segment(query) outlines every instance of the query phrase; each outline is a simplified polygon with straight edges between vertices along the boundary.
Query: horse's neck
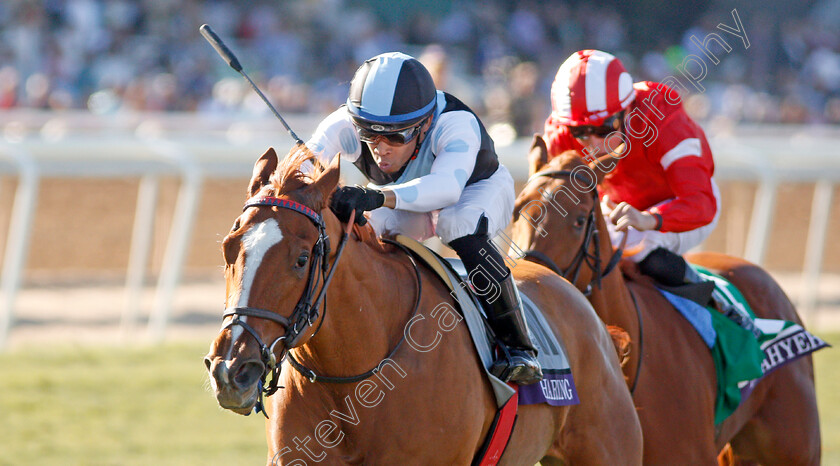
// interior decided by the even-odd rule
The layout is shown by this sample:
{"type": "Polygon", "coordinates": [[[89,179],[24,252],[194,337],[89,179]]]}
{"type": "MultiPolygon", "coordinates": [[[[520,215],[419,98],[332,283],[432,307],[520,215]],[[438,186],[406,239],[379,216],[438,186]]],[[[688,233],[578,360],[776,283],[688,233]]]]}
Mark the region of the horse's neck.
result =
{"type": "MultiPolygon", "coordinates": [[[[328,293],[328,311],[319,332],[294,353],[304,365],[325,376],[352,376],[362,374],[381,364],[408,332],[407,328],[417,299],[415,271],[404,252],[384,253],[366,244],[350,240],[338,265],[328,293]]],[[[337,424],[341,433],[346,439],[328,452],[347,464],[360,464],[371,451],[393,450],[392,446],[383,446],[369,422],[358,423],[363,416],[372,416],[365,411],[383,400],[392,409],[376,412],[377,419],[394,423],[393,417],[403,417],[409,412],[394,407],[410,406],[411,399],[402,397],[429,390],[424,384],[436,384],[432,374],[442,370],[441,358],[452,355],[451,351],[424,352],[410,351],[412,342],[407,339],[384,369],[366,380],[367,391],[359,392],[360,383],[311,383],[295,370],[287,372],[284,379],[288,398],[276,404],[273,413],[282,425],[295,425],[298,429],[276,429],[269,432],[269,442],[278,449],[292,445],[321,428],[326,424],[313,425],[314,421],[329,420],[337,424]],[[427,364],[417,365],[417,355],[422,355],[427,364]]],[[[431,283],[429,271],[420,271],[424,275],[422,309],[431,309],[434,304],[452,298],[431,283]]],[[[412,336],[423,342],[433,341],[437,326],[427,324],[412,331],[412,336]]],[[[451,339],[447,348],[472,348],[471,343],[465,340],[460,347],[451,339]]],[[[318,444],[311,443],[319,451],[324,450],[318,444]]]]}
{"type": "MultiPolygon", "coordinates": [[[[632,300],[625,280],[617,264],[610,273],[601,279],[601,287],[593,285],[590,301],[597,313],[607,324],[618,325],[628,329],[635,327],[636,318],[632,300]]],[[[600,248],[599,252],[604,267],[614,253],[608,232],[605,220],[599,207],[596,211],[596,221],[598,230],[601,234],[599,244],[595,246],[600,248]]]]}
{"type": "Polygon", "coordinates": [[[392,254],[375,251],[365,243],[349,239],[327,293],[325,316],[319,332],[296,352],[310,367],[325,375],[354,375],[366,372],[379,363],[384,356],[389,354],[402,335],[403,328],[416,298],[414,273],[407,261],[400,257],[401,252],[392,254]]]}

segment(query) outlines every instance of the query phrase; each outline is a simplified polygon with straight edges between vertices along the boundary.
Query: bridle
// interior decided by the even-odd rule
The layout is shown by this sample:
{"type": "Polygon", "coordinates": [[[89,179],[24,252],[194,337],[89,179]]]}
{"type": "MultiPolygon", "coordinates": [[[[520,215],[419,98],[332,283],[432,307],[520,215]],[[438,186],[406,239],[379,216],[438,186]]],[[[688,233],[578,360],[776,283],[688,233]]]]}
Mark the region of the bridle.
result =
{"type": "MultiPolygon", "coordinates": [[[[281,367],[274,352],[276,346],[281,340],[286,342],[280,362],[289,349],[303,343],[299,340],[320,316],[320,304],[324,297],[346,243],[348,232],[343,233],[332,266],[329,265],[330,243],[322,216],[310,208],[293,200],[267,196],[250,198],[245,204],[243,210],[258,206],[273,206],[295,211],[307,217],[318,228],[318,239],[312,249],[308,276],[305,288],[292,313],[288,318],[268,310],[250,307],[235,307],[225,309],[223,318],[234,317],[219,331],[223,331],[237,325],[241,327],[254,337],[260,348],[261,361],[265,368],[260,380],[260,397],[256,410],[265,412],[262,405],[263,396],[270,396],[277,392],[281,367]],[[285,333],[277,338],[268,346],[257,332],[240,317],[250,316],[269,320],[279,324],[285,329],[285,333]],[[313,302],[314,297],[319,284],[321,288],[313,302]],[[266,380],[270,372],[271,381],[266,380]]],[[[326,304],[324,304],[324,316],[326,313],[326,304]]],[[[319,325],[312,336],[320,329],[319,325]]]]}
{"type": "MultiPolygon", "coordinates": [[[[593,197],[593,205],[588,212],[584,234],[584,240],[569,265],[564,269],[560,268],[556,263],[543,253],[533,250],[524,251],[524,257],[543,264],[572,283],[576,283],[584,263],[586,263],[593,272],[593,277],[583,290],[585,296],[591,295],[593,283],[600,288],[602,279],[616,267],[622,256],[623,250],[627,235],[625,234],[621,244],[603,269],[600,253],[600,239],[595,216],[595,203],[600,202],[596,186],[591,190],[593,197]],[[590,246],[594,242],[594,253],[589,252],[590,246]]],[[[588,185],[592,182],[581,174],[571,170],[544,170],[530,176],[526,184],[537,178],[543,177],[556,178],[562,176],[568,176],[588,185]]]]}
{"type": "MultiPolygon", "coordinates": [[[[330,243],[322,216],[312,209],[293,200],[267,196],[250,198],[246,203],[243,210],[251,207],[266,206],[277,207],[295,211],[307,217],[318,230],[318,239],[312,249],[309,271],[306,286],[291,315],[287,318],[269,310],[250,307],[235,307],[225,309],[223,317],[234,316],[231,320],[221,328],[221,332],[235,325],[241,326],[253,337],[260,347],[260,356],[265,368],[260,378],[260,395],[255,407],[256,411],[261,412],[268,418],[263,402],[264,396],[272,396],[278,389],[282,362],[287,356],[292,367],[313,383],[317,381],[332,383],[350,383],[364,380],[380,370],[381,363],[363,374],[345,377],[333,377],[320,375],[297,361],[289,350],[304,344],[318,333],[326,317],[327,308],[325,299],[327,290],[345,246],[354,222],[355,212],[351,216],[341,236],[334,260],[329,265],[330,243]],[[239,317],[250,316],[269,320],[279,324],[285,329],[285,333],[277,338],[269,345],[264,342],[257,331],[239,317]],[[317,328],[306,341],[301,341],[302,336],[321,317],[317,328]],[[275,354],[275,346],[281,341],[285,341],[284,349],[279,360],[275,354]],[[323,299],[323,314],[318,310],[323,299]],[[317,298],[313,299],[319,284],[321,289],[317,293],[317,298]],[[270,373],[271,379],[267,380],[270,373]]],[[[417,313],[422,289],[419,268],[408,250],[398,243],[386,241],[399,247],[408,254],[415,271],[417,297],[412,317],[417,313]]],[[[383,361],[391,358],[400,347],[405,339],[404,334],[400,341],[383,361]]]]}
{"type": "MultiPolygon", "coordinates": [[[[621,258],[627,239],[627,232],[625,231],[621,242],[605,267],[601,269],[599,234],[596,224],[595,213],[596,204],[599,200],[596,186],[592,191],[593,195],[593,205],[588,214],[584,241],[569,266],[564,270],[559,267],[546,255],[538,251],[528,250],[524,252],[524,258],[543,264],[559,275],[567,279],[574,284],[579,276],[580,270],[584,261],[589,266],[593,273],[593,277],[587,285],[583,292],[588,298],[592,292],[592,283],[601,288],[601,279],[608,275],[617,265],[621,258]],[[589,246],[594,241],[595,245],[594,254],[588,252],[589,246]],[[569,271],[573,269],[572,279],[568,278],[569,271]]],[[[633,292],[628,288],[636,313],[639,327],[639,360],[630,390],[632,396],[637,386],[642,364],[644,334],[642,315],[633,292]]],[[[555,178],[561,176],[573,177],[584,183],[588,184],[591,180],[585,179],[582,175],[571,170],[544,170],[530,176],[526,184],[539,177],[546,177],[555,178]]]]}

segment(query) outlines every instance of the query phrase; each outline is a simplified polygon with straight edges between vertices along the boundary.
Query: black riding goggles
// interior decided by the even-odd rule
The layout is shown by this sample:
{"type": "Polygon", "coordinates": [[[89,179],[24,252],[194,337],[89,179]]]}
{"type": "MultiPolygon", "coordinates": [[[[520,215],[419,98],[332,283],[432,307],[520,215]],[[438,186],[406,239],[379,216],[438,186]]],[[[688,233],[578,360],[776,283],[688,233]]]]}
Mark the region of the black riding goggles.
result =
{"type": "Polygon", "coordinates": [[[618,112],[605,120],[602,125],[598,126],[585,125],[579,126],[570,126],[569,129],[571,136],[577,139],[586,139],[591,136],[595,136],[601,138],[605,138],[610,134],[618,130],[620,126],[621,117],[623,116],[623,112],[618,112]]]}
{"type": "Polygon", "coordinates": [[[369,143],[376,142],[380,137],[385,139],[390,144],[404,145],[412,141],[419,133],[423,122],[419,124],[411,127],[396,131],[375,131],[371,129],[365,128],[355,125],[356,131],[361,141],[369,143]]]}

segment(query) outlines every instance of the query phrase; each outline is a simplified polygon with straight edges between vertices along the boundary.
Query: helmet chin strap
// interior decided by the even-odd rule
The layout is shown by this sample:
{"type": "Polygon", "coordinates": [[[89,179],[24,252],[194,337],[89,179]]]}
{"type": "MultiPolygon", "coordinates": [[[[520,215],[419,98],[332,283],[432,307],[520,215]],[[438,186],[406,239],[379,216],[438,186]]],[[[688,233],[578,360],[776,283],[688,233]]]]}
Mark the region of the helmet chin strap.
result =
{"type": "MultiPolygon", "coordinates": [[[[431,125],[429,123],[429,127],[424,130],[421,127],[421,134],[417,138],[417,142],[414,150],[412,155],[408,160],[414,160],[418,154],[422,144],[425,140],[425,138],[431,125]]],[[[424,126],[432,121],[433,115],[430,115],[423,124],[424,126]]]]}
{"type": "MultiPolygon", "coordinates": [[[[417,156],[419,152],[422,142],[421,143],[419,136],[412,155],[409,159],[409,161],[414,160],[417,156]]],[[[408,163],[407,161],[406,164],[408,163]]]]}

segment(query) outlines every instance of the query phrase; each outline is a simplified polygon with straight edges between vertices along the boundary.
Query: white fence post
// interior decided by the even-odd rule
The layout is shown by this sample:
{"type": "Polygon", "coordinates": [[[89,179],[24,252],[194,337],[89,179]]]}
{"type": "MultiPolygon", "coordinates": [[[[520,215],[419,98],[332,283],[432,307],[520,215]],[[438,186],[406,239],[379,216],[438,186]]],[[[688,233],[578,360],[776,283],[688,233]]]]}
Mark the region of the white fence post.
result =
{"type": "Polygon", "coordinates": [[[755,198],[744,256],[749,261],[762,266],[766,251],[772,224],[777,190],[777,183],[775,178],[764,178],[759,184],[755,198]]]}
{"type": "Polygon", "coordinates": [[[178,161],[182,171],[182,180],[173,216],[172,226],[165,251],[147,330],[147,337],[154,342],[161,342],[164,338],[175,294],[180,281],[199,204],[203,178],[202,170],[191,155],[182,147],[168,142],[159,141],[152,144],[152,148],[162,154],[173,158],[178,161]]]}
{"type": "Polygon", "coordinates": [[[35,162],[21,148],[4,145],[1,149],[14,158],[19,170],[19,179],[12,210],[2,269],[2,278],[0,278],[0,292],[2,296],[0,303],[0,349],[4,349],[9,332],[14,321],[15,305],[27,257],[33,217],[37,203],[39,183],[39,174],[35,162]]]}
{"type": "Polygon", "coordinates": [[[129,259],[126,282],[126,300],[121,320],[121,331],[124,336],[129,336],[135,328],[140,308],[146,269],[150,255],[156,206],[159,189],[159,177],[155,175],[148,175],[141,178],[138,190],[138,194],[129,259]]]}
{"type": "Polygon", "coordinates": [[[819,279],[828,227],[834,186],[831,181],[823,179],[816,182],[810,218],[803,269],[801,295],[799,299],[800,309],[803,315],[803,319],[808,319],[812,324],[816,317],[815,313],[819,288],[819,279]]]}

